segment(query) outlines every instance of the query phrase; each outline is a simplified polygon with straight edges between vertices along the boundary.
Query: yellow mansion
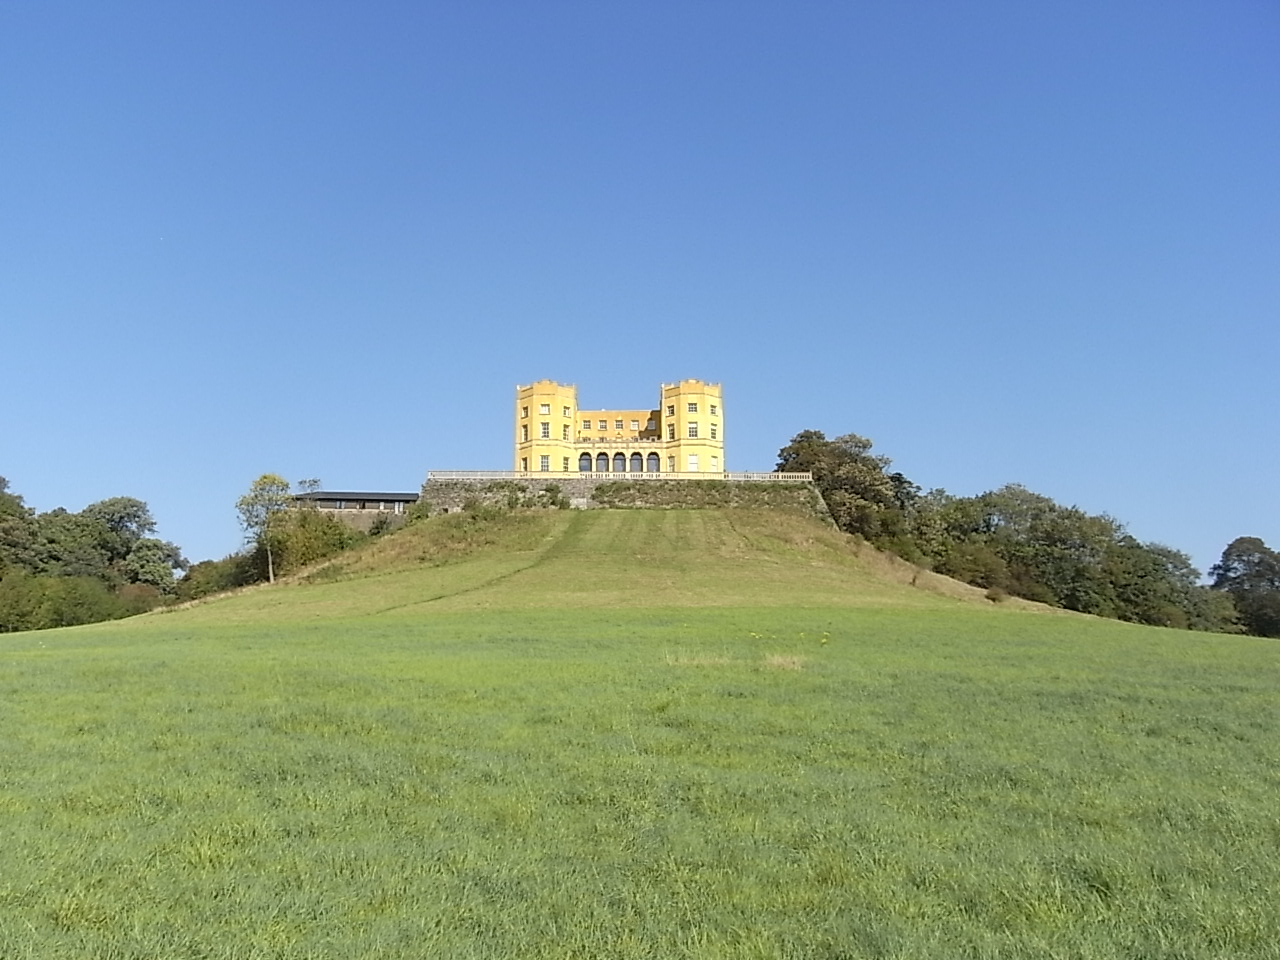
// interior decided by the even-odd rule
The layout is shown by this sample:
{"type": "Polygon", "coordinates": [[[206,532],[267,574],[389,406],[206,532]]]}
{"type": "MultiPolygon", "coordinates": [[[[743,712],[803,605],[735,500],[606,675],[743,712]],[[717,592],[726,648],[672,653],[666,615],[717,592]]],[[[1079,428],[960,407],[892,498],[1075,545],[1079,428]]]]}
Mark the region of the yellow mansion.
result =
{"type": "Polygon", "coordinates": [[[515,470],[530,472],[711,474],[724,472],[724,418],[721,385],[691,379],[661,386],[660,403],[655,409],[579,410],[576,387],[546,379],[517,388],[515,419],[515,470]]]}

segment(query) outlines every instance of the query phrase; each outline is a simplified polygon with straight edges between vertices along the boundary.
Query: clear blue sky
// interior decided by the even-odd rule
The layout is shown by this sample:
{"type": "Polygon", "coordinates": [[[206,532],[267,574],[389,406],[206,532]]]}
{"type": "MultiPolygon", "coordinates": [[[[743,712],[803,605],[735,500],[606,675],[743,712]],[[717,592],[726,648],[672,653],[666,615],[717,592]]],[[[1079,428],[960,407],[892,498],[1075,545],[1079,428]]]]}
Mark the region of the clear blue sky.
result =
{"type": "Polygon", "coordinates": [[[1206,568],[1234,536],[1256,535],[1279,547],[1276,387],[1280,340],[1280,9],[1272,0],[1009,2],[228,2],[0,0],[0,475],[41,511],[121,495],[140,497],[192,560],[223,556],[241,543],[233,502],[261,472],[322,479],[327,488],[417,490],[428,468],[510,469],[514,385],[545,377],[577,383],[585,407],[654,404],[659,383],[693,376],[724,383],[728,466],[771,470],[779,447],[801,429],[862,433],[918,484],[970,495],[1010,482],[1125,522],[1137,537],[1177,546],[1206,568]]]}

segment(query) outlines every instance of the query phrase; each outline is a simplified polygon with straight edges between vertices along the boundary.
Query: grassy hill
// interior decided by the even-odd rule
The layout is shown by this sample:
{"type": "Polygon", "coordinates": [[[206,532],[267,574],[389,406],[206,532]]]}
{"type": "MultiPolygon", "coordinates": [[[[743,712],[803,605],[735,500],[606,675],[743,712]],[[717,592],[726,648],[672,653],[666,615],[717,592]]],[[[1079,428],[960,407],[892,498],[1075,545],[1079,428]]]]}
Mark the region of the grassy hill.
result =
{"type": "Polygon", "coordinates": [[[610,510],[503,512],[447,515],[381,540],[291,582],[291,588],[252,591],[198,604],[196,619],[211,620],[382,615],[397,610],[409,612],[474,609],[692,607],[758,605],[792,607],[800,605],[927,607],[950,610],[956,600],[989,607],[981,590],[923,572],[870,548],[859,549],[852,539],[807,516],[769,510],[610,510]]]}
{"type": "Polygon", "coordinates": [[[1151,629],[984,600],[980,591],[914,571],[801,516],[769,511],[615,511],[442,516],[294,580],[146,618],[0,639],[0,957],[78,957],[1168,957],[1280,957],[1273,899],[1280,886],[1278,647],[1272,642],[1151,629]]]}

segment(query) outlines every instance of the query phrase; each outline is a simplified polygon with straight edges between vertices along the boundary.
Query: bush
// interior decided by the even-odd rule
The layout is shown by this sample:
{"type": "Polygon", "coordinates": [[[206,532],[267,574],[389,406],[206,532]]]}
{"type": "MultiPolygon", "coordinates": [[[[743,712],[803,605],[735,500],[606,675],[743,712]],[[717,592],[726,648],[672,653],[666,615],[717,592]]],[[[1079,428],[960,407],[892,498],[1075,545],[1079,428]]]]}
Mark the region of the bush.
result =
{"type": "Polygon", "coordinates": [[[0,583],[0,632],[8,632],[78,625],[120,618],[140,611],[133,609],[101,581],[91,577],[34,576],[24,573],[8,573],[0,583]]]}
{"type": "MultiPolygon", "coordinates": [[[[274,549],[274,563],[277,576],[295,571],[346,550],[365,539],[365,535],[353,529],[330,514],[313,508],[303,508],[285,511],[274,524],[270,534],[274,549]]],[[[253,555],[257,580],[265,580],[267,569],[265,548],[260,545],[253,555]]]]}
{"type": "Polygon", "coordinates": [[[144,583],[133,583],[122,586],[118,592],[118,596],[126,615],[131,616],[147,612],[165,604],[169,599],[155,585],[144,583]]]}
{"type": "Polygon", "coordinates": [[[207,560],[193,565],[177,583],[177,595],[179,600],[192,600],[233,589],[254,582],[253,559],[245,554],[234,554],[217,561],[207,560]]]}
{"type": "Polygon", "coordinates": [[[572,506],[569,498],[564,494],[560,485],[556,483],[550,483],[543,487],[542,493],[540,499],[544,500],[545,506],[558,509],[568,509],[572,506]]]}
{"type": "Polygon", "coordinates": [[[1006,563],[987,544],[964,541],[948,544],[944,554],[935,565],[936,572],[973,585],[986,588],[997,587],[1005,590],[1009,583],[1009,572],[1006,563]]]}

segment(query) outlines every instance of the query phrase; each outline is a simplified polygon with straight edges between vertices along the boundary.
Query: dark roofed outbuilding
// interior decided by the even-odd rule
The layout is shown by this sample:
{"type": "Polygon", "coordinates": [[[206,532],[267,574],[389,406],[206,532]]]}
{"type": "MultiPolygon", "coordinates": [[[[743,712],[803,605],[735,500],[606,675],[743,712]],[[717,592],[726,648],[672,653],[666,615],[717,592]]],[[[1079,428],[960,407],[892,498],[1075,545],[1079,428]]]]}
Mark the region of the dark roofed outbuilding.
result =
{"type": "Polygon", "coordinates": [[[401,504],[401,510],[404,504],[416,503],[421,495],[417,492],[407,493],[352,491],[315,491],[293,495],[295,501],[312,503],[323,509],[393,509],[392,507],[364,506],[357,506],[357,504],[401,504]]]}

